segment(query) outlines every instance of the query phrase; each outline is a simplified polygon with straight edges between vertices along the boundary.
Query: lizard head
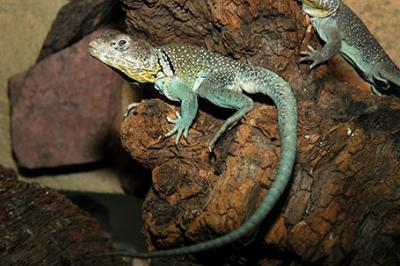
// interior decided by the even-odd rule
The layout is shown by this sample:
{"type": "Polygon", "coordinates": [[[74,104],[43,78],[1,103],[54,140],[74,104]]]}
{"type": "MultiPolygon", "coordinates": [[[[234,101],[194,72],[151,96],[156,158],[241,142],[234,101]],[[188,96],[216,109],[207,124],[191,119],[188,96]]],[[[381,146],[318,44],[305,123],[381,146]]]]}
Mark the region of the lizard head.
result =
{"type": "Polygon", "coordinates": [[[142,83],[149,82],[155,82],[156,76],[160,69],[157,57],[157,53],[151,45],[143,40],[135,40],[129,35],[112,30],[108,30],[98,37],[89,43],[89,54],[106,64],[122,72],[132,79],[142,83]]]}
{"type": "Polygon", "coordinates": [[[329,16],[337,11],[341,2],[340,0],[300,0],[303,4],[303,9],[309,16],[314,17],[320,18],[329,16]]]}

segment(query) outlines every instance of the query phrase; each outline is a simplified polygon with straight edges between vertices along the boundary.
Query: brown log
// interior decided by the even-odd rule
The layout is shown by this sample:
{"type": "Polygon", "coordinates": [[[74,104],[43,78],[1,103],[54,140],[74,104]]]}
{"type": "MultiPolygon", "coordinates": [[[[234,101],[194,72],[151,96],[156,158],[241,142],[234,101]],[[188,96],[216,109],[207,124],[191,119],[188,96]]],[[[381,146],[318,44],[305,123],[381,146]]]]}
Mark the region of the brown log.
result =
{"type": "MultiPolygon", "coordinates": [[[[124,0],[128,30],[131,34],[157,45],[175,42],[196,44],[277,72],[290,82],[298,101],[299,120],[297,161],[290,186],[264,224],[260,226],[250,248],[242,248],[249,239],[236,244],[241,249],[229,248],[218,250],[209,261],[202,256],[180,259],[152,260],[153,265],[199,265],[207,264],[222,265],[268,265],[317,263],[323,265],[400,265],[400,194],[400,100],[392,96],[375,97],[364,83],[350,83],[335,71],[335,61],[310,71],[307,65],[299,64],[299,52],[310,40],[313,47],[318,47],[318,38],[306,34],[306,21],[296,1],[256,0],[251,1],[217,0],[186,1],[174,0],[144,1],[124,0]]],[[[153,184],[144,204],[145,237],[150,250],[175,247],[205,241],[229,232],[239,226],[256,208],[268,191],[263,184],[272,182],[279,157],[279,137],[276,118],[276,107],[260,96],[256,96],[257,105],[242,121],[219,141],[212,159],[207,152],[208,143],[230,113],[201,102],[197,118],[189,133],[188,142],[182,141],[178,149],[174,144],[174,138],[161,137],[172,128],[165,116],[174,116],[179,107],[160,99],[143,101],[122,126],[122,142],[133,158],[152,170],[153,184]]],[[[352,72],[351,77],[357,80],[356,73],[352,72]]]]}
{"type": "Polygon", "coordinates": [[[87,213],[79,208],[63,195],[51,189],[41,186],[36,183],[28,183],[17,180],[15,172],[0,166],[0,260],[1,266],[18,265],[127,265],[121,259],[109,257],[97,258],[90,258],[86,256],[112,250],[112,243],[102,230],[96,221],[87,213]]]}

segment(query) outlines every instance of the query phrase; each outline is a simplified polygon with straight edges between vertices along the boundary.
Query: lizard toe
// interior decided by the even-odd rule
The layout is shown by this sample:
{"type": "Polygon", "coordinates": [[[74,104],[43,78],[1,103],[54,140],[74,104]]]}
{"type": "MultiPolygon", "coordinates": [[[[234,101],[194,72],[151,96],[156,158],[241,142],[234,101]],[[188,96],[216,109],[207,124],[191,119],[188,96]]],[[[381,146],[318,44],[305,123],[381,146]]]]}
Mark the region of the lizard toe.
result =
{"type": "Polygon", "coordinates": [[[178,127],[175,126],[175,127],[164,135],[166,137],[170,137],[175,134],[176,134],[177,130],[178,132],[178,127]]]}
{"type": "Polygon", "coordinates": [[[133,111],[140,103],[141,102],[134,102],[130,104],[129,104],[126,111],[123,116],[123,119],[128,118],[126,117],[130,116],[133,111]]]}

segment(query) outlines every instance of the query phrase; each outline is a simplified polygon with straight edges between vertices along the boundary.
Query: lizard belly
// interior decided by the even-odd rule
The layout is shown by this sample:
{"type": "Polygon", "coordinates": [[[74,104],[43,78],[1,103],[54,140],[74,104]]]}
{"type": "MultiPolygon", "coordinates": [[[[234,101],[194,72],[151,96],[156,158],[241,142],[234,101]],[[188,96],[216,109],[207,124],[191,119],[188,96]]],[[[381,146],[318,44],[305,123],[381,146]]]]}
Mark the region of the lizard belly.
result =
{"type": "MultiPolygon", "coordinates": [[[[342,36],[340,54],[357,72],[363,78],[369,80],[373,78],[369,76],[373,67],[373,66],[365,60],[363,55],[361,51],[352,45],[346,42],[342,36]]],[[[328,42],[327,36],[325,33],[325,29],[328,23],[332,23],[329,17],[328,18],[316,19],[312,20],[313,25],[317,32],[319,36],[324,42],[328,42]]]]}
{"type": "Polygon", "coordinates": [[[331,21],[334,20],[330,17],[318,18],[312,17],[311,19],[313,27],[317,31],[318,35],[324,42],[328,42],[328,38],[326,34],[326,29],[329,25],[331,23],[335,23],[331,21]]]}
{"type": "Polygon", "coordinates": [[[373,65],[372,65],[364,59],[364,57],[361,51],[353,46],[349,45],[346,41],[342,40],[341,45],[340,53],[349,64],[351,64],[355,69],[363,78],[368,80],[373,77],[370,77],[370,74],[373,68],[373,65]]]}

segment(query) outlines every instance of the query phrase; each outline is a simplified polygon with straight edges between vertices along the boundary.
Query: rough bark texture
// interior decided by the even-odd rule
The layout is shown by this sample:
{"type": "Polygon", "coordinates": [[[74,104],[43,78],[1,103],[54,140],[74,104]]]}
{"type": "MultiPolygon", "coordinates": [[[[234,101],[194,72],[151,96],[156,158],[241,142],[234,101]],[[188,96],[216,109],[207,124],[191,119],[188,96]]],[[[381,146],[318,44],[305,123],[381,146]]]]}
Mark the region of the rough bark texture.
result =
{"type": "MultiPolygon", "coordinates": [[[[222,264],[237,265],[278,265],[315,263],[323,265],[398,265],[400,261],[400,193],[400,100],[390,96],[379,97],[372,95],[368,87],[356,85],[342,80],[341,75],[331,70],[333,63],[321,66],[310,72],[307,65],[299,65],[299,52],[309,40],[314,47],[318,47],[318,38],[307,35],[305,19],[296,1],[282,0],[223,1],[211,0],[191,1],[167,0],[151,1],[125,0],[128,30],[133,35],[144,38],[157,45],[174,42],[192,43],[277,72],[289,81],[298,99],[299,122],[298,139],[298,156],[291,184],[273,213],[259,229],[259,233],[250,248],[218,250],[208,261],[204,256],[182,259],[152,260],[153,265],[183,265],[222,264]]],[[[182,141],[179,148],[175,147],[173,138],[161,137],[172,127],[166,121],[166,116],[173,116],[179,107],[158,99],[144,101],[124,123],[122,129],[122,142],[133,158],[152,169],[153,186],[144,203],[145,236],[150,249],[174,247],[207,240],[228,232],[239,226],[254,210],[267,191],[261,184],[272,182],[279,156],[279,140],[275,107],[261,97],[253,97],[260,103],[233,129],[217,145],[214,159],[207,152],[208,143],[229,113],[215,108],[203,101],[200,105],[201,110],[189,134],[188,142],[182,141]]]]}
{"type": "Polygon", "coordinates": [[[28,183],[17,180],[15,172],[0,166],[0,256],[1,265],[7,266],[12,265],[125,265],[126,263],[116,258],[88,258],[83,256],[90,254],[96,254],[113,250],[110,239],[104,233],[96,221],[85,212],[80,209],[64,196],[55,191],[35,183],[28,183]]]}

